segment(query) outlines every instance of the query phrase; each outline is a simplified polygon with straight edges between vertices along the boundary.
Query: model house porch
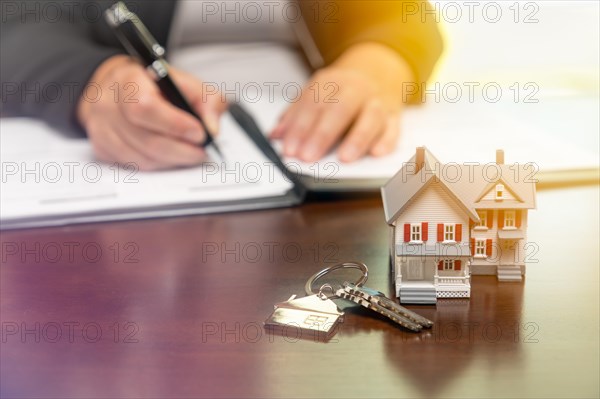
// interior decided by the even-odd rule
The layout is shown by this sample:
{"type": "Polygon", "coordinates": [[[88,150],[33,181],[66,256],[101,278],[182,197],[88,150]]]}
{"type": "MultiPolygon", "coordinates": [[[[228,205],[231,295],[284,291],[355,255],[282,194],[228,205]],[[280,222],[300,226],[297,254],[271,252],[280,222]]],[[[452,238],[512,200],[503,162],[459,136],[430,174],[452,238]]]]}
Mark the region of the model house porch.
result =
{"type": "Polygon", "coordinates": [[[438,298],[468,298],[470,294],[470,249],[467,243],[454,243],[452,244],[401,244],[396,247],[396,262],[395,283],[397,297],[404,303],[434,304],[438,298]]]}

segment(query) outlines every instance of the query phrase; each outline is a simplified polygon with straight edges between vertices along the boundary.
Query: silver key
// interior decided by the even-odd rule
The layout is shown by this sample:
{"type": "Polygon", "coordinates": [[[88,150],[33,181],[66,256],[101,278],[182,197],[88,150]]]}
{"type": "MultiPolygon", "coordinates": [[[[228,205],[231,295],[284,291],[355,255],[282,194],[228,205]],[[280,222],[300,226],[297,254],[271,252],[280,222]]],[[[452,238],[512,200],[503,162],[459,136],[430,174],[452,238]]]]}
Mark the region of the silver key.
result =
{"type": "Polygon", "coordinates": [[[385,296],[382,292],[365,287],[359,287],[350,283],[345,283],[343,286],[344,291],[352,295],[358,296],[370,302],[377,304],[418,324],[425,328],[431,328],[434,323],[430,320],[398,304],[391,299],[385,296]]]}
{"type": "Polygon", "coordinates": [[[308,338],[316,336],[327,340],[337,332],[337,327],[343,320],[344,313],[340,311],[335,303],[321,294],[316,294],[296,299],[296,295],[292,295],[287,301],[276,304],[274,311],[267,319],[264,323],[265,327],[298,338],[308,338]]]}
{"type": "Polygon", "coordinates": [[[398,324],[410,330],[417,332],[422,331],[422,326],[409,319],[374,302],[359,296],[354,295],[348,292],[344,288],[340,288],[336,293],[336,296],[349,300],[366,308],[374,311],[384,316],[398,324]]]}

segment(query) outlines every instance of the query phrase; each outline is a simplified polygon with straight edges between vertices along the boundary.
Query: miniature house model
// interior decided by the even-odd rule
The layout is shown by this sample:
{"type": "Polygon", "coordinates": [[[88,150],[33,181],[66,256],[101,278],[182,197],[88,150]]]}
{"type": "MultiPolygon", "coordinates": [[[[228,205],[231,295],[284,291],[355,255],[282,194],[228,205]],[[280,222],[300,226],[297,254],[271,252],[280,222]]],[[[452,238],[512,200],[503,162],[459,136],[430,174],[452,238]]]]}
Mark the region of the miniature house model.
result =
{"type": "Polygon", "coordinates": [[[470,274],[497,275],[499,281],[521,281],[525,271],[525,253],[527,218],[527,209],[535,209],[535,183],[530,179],[531,169],[526,165],[504,165],[504,152],[498,149],[495,163],[481,164],[475,162],[462,164],[454,163],[442,164],[424,147],[419,147],[413,157],[381,189],[386,220],[390,228],[390,254],[397,295],[402,303],[433,304],[439,298],[470,298],[470,274]]]}

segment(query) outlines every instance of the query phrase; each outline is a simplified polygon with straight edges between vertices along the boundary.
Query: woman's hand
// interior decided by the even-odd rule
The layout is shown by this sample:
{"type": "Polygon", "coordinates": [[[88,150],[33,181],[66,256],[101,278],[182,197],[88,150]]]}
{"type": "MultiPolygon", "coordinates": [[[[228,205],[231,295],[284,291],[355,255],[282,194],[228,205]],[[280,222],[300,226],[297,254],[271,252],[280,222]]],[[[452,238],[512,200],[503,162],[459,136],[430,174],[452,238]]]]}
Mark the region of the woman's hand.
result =
{"type": "MultiPolygon", "coordinates": [[[[127,56],[114,56],[102,63],[96,70],[79,101],[77,112],[78,119],[87,132],[97,158],[102,161],[124,164],[135,163],[140,170],[154,170],[196,165],[205,160],[205,153],[198,144],[204,142],[205,134],[198,120],[191,115],[169,103],[162,95],[156,83],[142,66],[127,56]]],[[[190,75],[171,67],[170,72],[172,77],[192,106],[205,120],[209,129],[218,133],[219,117],[226,107],[219,93],[203,97],[202,82],[190,75]]]]}
{"type": "Polygon", "coordinates": [[[304,90],[299,100],[289,107],[271,134],[272,138],[283,138],[284,154],[309,162],[316,161],[328,152],[338,141],[343,140],[336,153],[342,162],[352,162],[368,154],[380,156],[393,152],[399,133],[399,116],[403,105],[402,96],[403,85],[414,80],[410,67],[396,52],[383,45],[372,43],[363,43],[351,47],[331,65],[316,72],[304,90]],[[318,89],[319,96],[315,97],[315,84],[318,89]]]}

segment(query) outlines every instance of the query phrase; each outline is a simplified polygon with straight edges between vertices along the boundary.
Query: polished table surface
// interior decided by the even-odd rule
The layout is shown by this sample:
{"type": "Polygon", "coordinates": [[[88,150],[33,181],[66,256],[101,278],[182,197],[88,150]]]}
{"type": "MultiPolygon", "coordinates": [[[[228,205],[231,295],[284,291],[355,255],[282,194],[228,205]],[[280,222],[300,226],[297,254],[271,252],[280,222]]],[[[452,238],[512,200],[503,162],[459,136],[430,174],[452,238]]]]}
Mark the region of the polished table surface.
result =
{"type": "Polygon", "coordinates": [[[410,306],[437,323],[432,330],[416,334],[401,329],[379,317],[350,308],[337,334],[328,343],[296,338],[294,331],[281,335],[268,334],[261,325],[276,304],[294,294],[302,294],[305,279],[324,266],[347,260],[361,260],[370,266],[369,287],[393,293],[387,250],[387,231],[379,198],[323,199],[295,208],[243,213],[78,226],[2,233],[1,296],[1,397],[122,397],[346,397],[599,397],[599,217],[598,186],[538,192],[538,209],[530,213],[527,278],[523,283],[498,283],[494,277],[474,276],[471,300],[441,300],[437,306],[410,306]]]}

